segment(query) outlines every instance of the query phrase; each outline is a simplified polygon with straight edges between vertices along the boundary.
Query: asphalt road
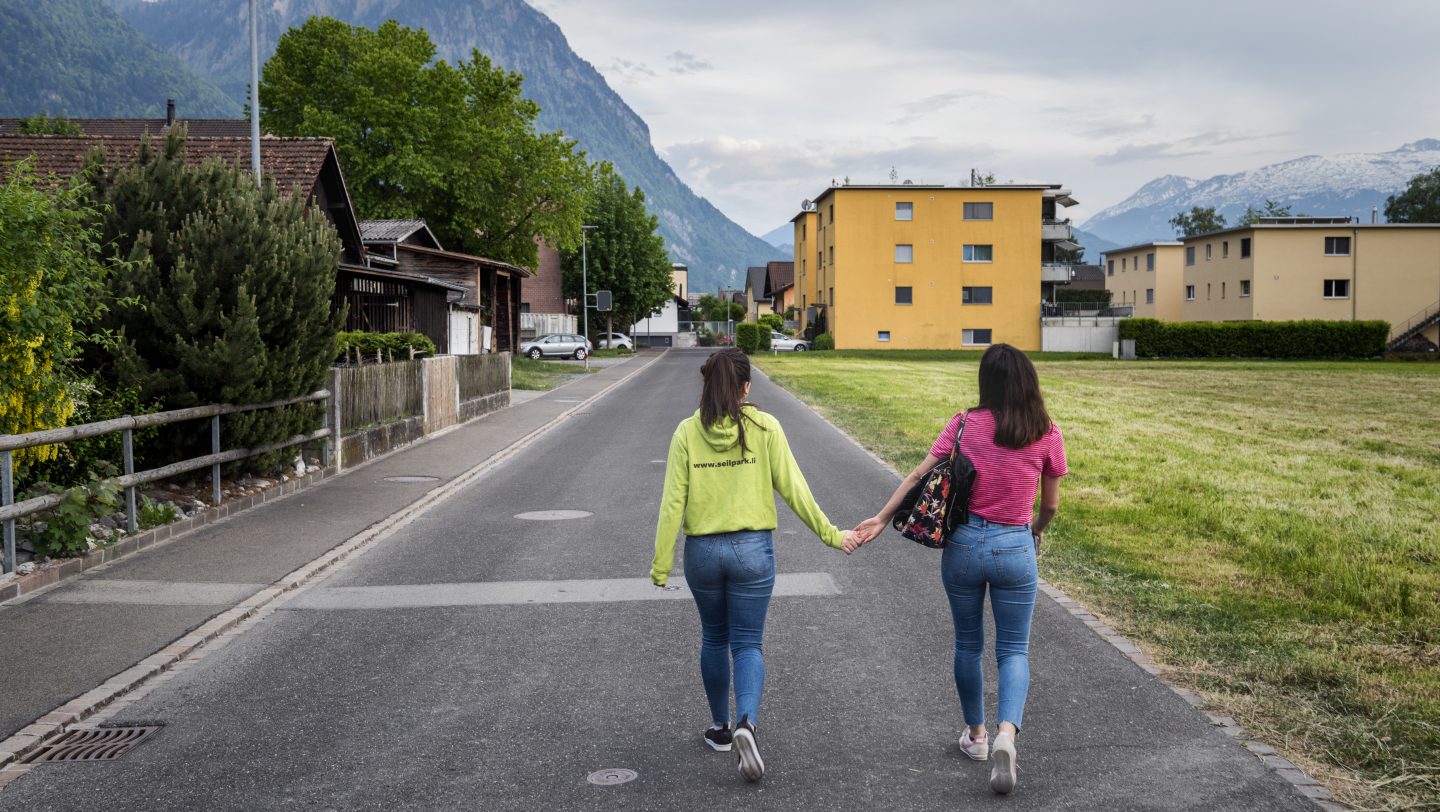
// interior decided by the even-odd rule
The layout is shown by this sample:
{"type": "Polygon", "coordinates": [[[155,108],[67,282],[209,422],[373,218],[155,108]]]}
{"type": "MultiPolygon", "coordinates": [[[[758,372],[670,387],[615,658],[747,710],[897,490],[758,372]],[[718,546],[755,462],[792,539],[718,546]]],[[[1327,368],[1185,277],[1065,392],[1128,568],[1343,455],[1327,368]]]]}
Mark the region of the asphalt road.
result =
{"type": "MultiPolygon", "coordinates": [[[[996,797],[987,789],[988,766],[963,759],[955,742],[962,723],[950,671],[952,635],[935,553],[890,534],[849,558],[820,544],[783,505],[776,535],[778,566],[790,589],[772,602],[766,638],[767,683],[760,741],[769,772],[759,785],[744,784],[730,755],[713,753],[699,739],[708,717],[698,672],[698,620],[684,593],[655,593],[644,585],[666,450],[672,427],[696,407],[704,351],[674,351],[472,485],[295,598],[242,636],[159,687],[116,720],[163,720],[164,730],[114,763],[44,764],[0,792],[0,810],[593,809],[951,809],[967,804],[1024,809],[1313,809],[1309,802],[1175,695],[1042,595],[1032,643],[1032,692],[1019,745],[1020,782],[1013,796],[996,797]],[[639,773],[630,783],[600,787],[586,776],[618,767],[639,773]],[[583,511],[582,518],[542,521],[515,518],[519,513],[553,510],[583,511]]],[[[780,419],[820,504],[841,527],[870,514],[894,486],[894,477],[785,393],[759,378],[751,397],[780,419]]]]}

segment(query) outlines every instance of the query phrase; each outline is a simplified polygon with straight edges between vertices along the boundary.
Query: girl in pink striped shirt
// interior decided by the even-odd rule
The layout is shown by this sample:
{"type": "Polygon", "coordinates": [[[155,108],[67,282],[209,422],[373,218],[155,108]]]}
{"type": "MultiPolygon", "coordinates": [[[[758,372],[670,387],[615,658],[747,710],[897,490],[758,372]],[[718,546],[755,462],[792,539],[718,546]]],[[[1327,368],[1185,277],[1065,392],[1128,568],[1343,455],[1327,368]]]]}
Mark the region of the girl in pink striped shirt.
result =
{"type": "Polygon", "coordinates": [[[979,370],[979,405],[974,409],[954,416],[936,440],[925,460],[903,481],[881,511],[857,527],[855,537],[845,543],[846,553],[876,536],[889,522],[907,492],[942,459],[948,458],[959,433],[961,450],[977,471],[970,500],[968,521],[953,530],[942,554],[941,575],[949,599],[955,631],[954,676],[967,728],[960,740],[961,751],[974,760],[992,760],[991,787],[996,793],[1010,793],[1016,782],[1015,738],[1021,725],[1029,681],[1028,642],[1037,585],[1036,555],[1045,528],[1059,510],[1059,479],[1068,473],[1063,437],[1046,412],[1035,368],[1023,353],[1007,344],[996,344],[983,353],[979,370]],[[995,624],[999,701],[997,734],[992,747],[986,734],[981,659],[984,645],[983,604],[988,587],[995,624]],[[1040,509],[1032,521],[1037,487],[1040,493],[1040,509]]]}

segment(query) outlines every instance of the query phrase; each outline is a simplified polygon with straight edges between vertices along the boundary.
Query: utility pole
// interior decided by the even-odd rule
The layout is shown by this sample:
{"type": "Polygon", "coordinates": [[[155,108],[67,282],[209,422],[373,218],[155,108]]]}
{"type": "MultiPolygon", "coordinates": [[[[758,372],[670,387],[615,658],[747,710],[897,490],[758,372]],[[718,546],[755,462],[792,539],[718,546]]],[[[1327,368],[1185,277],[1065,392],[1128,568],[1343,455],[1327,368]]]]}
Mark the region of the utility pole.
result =
{"type": "MultiPolygon", "coordinates": [[[[589,341],[588,324],[588,311],[589,307],[588,292],[588,249],[586,237],[586,231],[599,228],[594,225],[582,225],[582,310],[584,329],[583,340],[589,341]]],[[[590,354],[587,350],[585,358],[585,368],[588,372],[590,365],[590,354]]]]}
{"type": "Polygon", "coordinates": [[[256,0],[249,0],[251,69],[250,98],[251,137],[252,143],[251,147],[252,168],[258,186],[262,184],[262,176],[260,160],[259,82],[258,45],[258,22],[256,0]]]}

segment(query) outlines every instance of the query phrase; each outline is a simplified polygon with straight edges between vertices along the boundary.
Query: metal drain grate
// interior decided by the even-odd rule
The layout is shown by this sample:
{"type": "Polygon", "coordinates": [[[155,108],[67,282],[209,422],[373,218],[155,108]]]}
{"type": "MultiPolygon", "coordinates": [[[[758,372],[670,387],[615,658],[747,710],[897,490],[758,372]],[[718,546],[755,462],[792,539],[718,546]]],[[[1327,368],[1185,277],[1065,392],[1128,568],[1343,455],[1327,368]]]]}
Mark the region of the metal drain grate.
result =
{"type": "Polygon", "coordinates": [[[51,744],[42,747],[24,759],[22,763],[33,764],[53,762],[106,761],[114,760],[125,753],[135,745],[161,728],[160,726],[130,726],[72,730],[51,744]]]}

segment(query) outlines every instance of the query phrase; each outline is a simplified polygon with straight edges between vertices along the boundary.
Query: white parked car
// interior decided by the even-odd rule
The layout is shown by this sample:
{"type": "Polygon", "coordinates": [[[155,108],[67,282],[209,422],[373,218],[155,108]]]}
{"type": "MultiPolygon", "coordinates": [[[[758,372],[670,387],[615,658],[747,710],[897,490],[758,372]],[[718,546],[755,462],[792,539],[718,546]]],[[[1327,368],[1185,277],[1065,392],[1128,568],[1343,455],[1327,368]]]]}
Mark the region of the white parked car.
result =
{"type": "Polygon", "coordinates": [[[782,351],[806,351],[811,349],[810,342],[802,339],[793,338],[782,333],[778,332],[772,331],[771,336],[771,345],[772,349],[782,351]]]}
{"type": "Polygon", "coordinates": [[[598,348],[607,349],[622,349],[633,350],[635,345],[633,339],[628,335],[621,333],[608,333],[599,335],[595,343],[598,348]]]}

